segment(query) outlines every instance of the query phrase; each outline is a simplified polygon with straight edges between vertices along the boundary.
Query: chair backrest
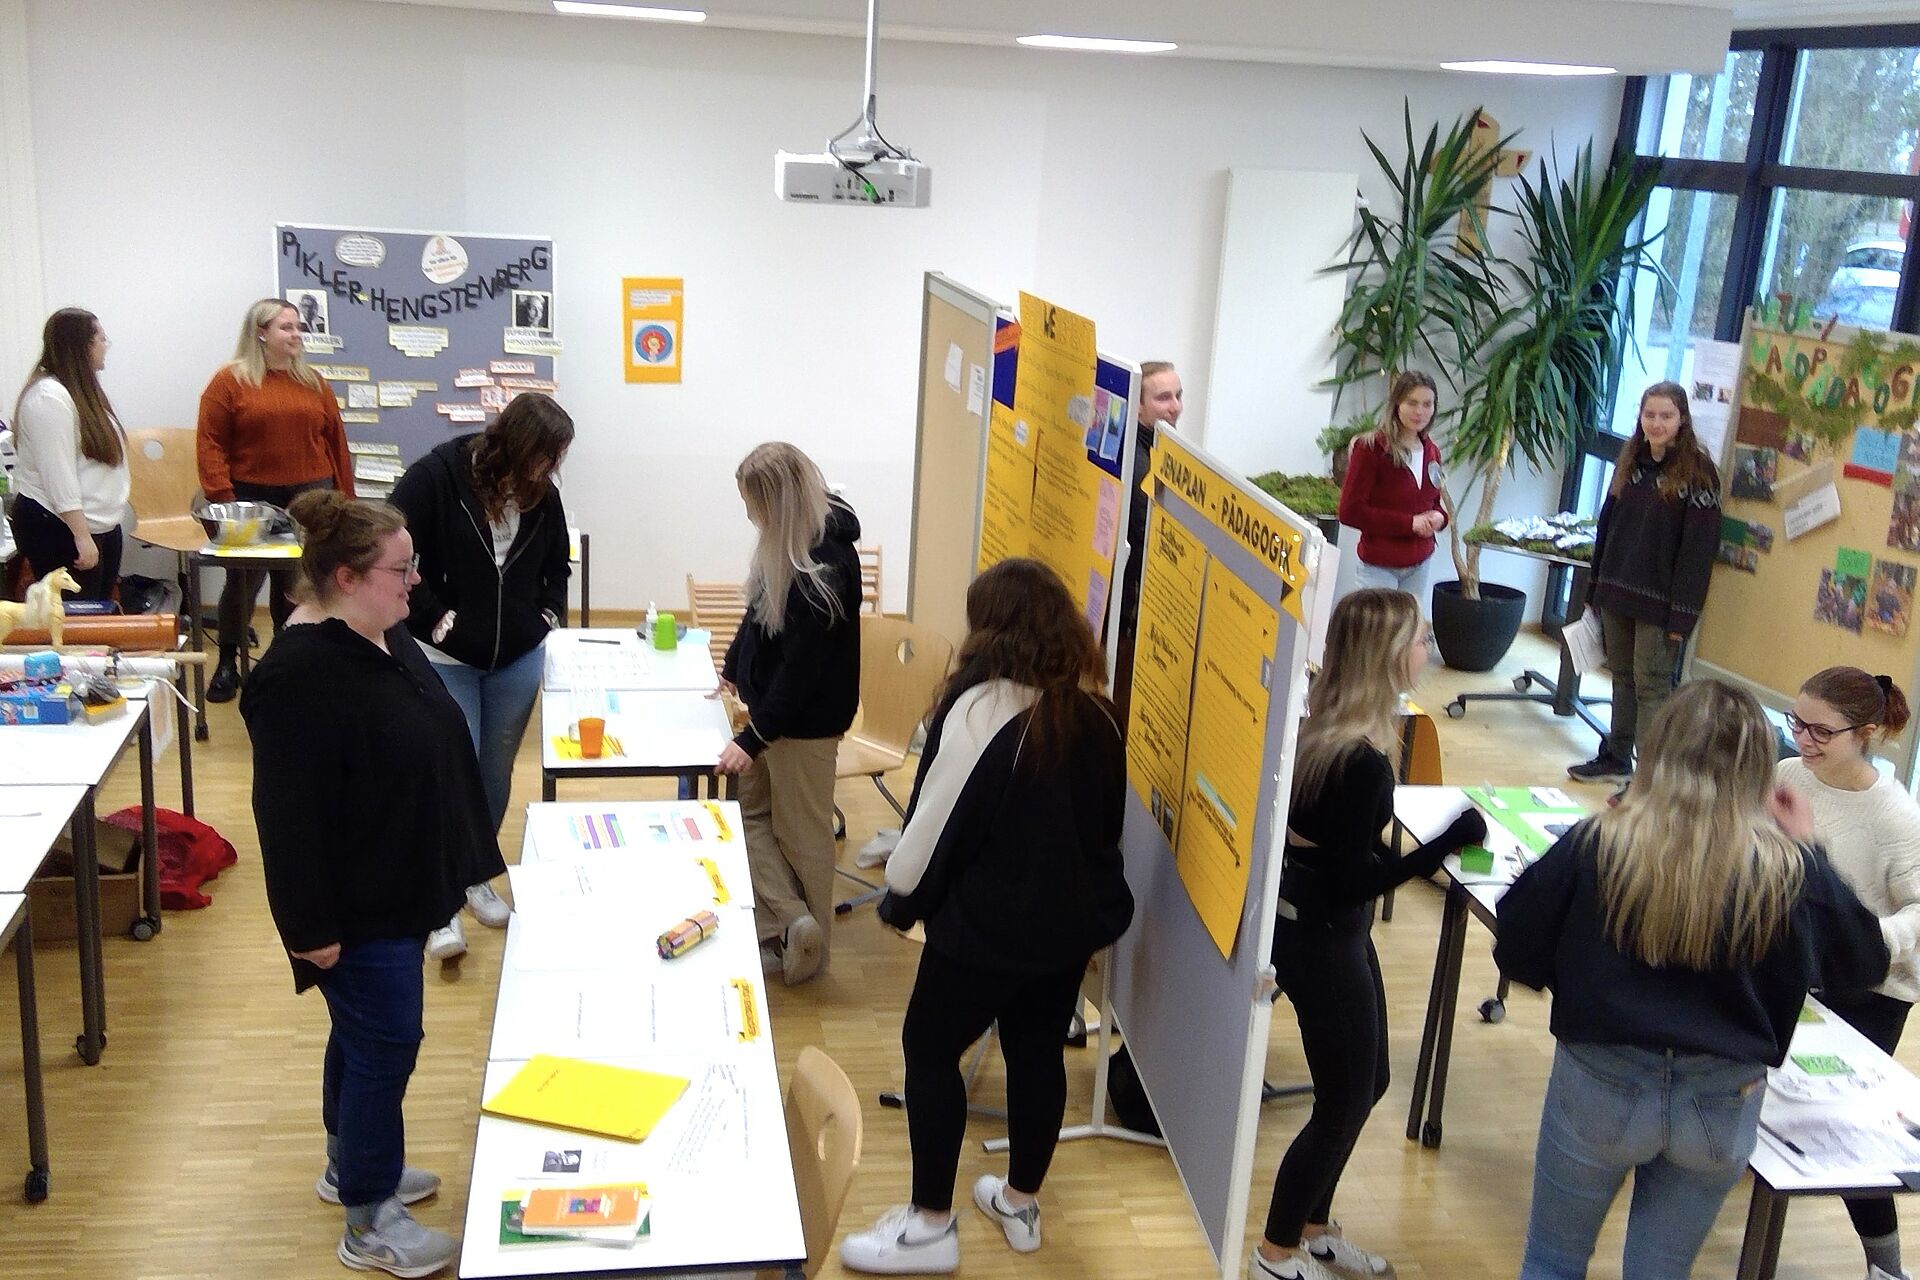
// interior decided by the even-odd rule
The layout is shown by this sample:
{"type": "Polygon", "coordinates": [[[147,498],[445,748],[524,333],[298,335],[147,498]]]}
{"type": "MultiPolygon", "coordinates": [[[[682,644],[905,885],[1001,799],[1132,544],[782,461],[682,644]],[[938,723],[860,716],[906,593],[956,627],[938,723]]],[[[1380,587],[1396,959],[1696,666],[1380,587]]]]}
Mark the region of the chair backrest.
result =
{"type": "Polygon", "coordinates": [[[861,612],[878,614],[882,611],[880,602],[881,558],[881,547],[856,547],[861,575],[861,612]]]}
{"type": "Polygon", "coordinates": [[[690,574],[686,577],[690,625],[709,631],[709,648],[717,668],[724,660],[726,652],[745,617],[746,607],[743,584],[728,582],[699,582],[690,574]]]}
{"type": "Polygon", "coordinates": [[[858,1096],[844,1071],[822,1049],[809,1045],[801,1050],[786,1097],[787,1128],[807,1255],[803,1273],[809,1279],[818,1273],[829,1253],[862,1145],[863,1119],[858,1096]]]}
{"type": "Polygon", "coordinates": [[[131,484],[130,501],[138,519],[152,519],[187,515],[200,486],[196,455],[196,430],[184,427],[163,427],[128,430],[128,463],[131,484]]]}
{"type": "Polygon", "coordinates": [[[849,736],[904,758],[917,728],[931,709],[933,699],[949,670],[953,652],[950,641],[929,628],[901,619],[868,613],[861,616],[860,721],[849,736]]]}
{"type": "Polygon", "coordinates": [[[1407,715],[1406,732],[1402,739],[1405,750],[1402,772],[1407,783],[1415,785],[1443,785],[1442,760],[1437,726],[1431,716],[1417,711],[1407,715]]]}

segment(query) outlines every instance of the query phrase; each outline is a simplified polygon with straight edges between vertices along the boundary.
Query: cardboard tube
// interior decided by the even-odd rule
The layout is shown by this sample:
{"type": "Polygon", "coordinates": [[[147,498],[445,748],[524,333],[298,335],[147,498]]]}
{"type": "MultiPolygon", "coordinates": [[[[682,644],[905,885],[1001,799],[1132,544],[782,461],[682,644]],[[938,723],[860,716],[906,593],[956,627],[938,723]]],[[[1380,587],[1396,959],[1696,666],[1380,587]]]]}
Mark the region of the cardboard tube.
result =
{"type": "MultiPolygon", "coordinates": [[[[177,614],[156,614],[113,615],[93,617],[71,617],[65,620],[63,631],[63,645],[102,646],[125,649],[168,650],[173,648],[178,638],[177,614]]],[[[11,645],[49,644],[52,638],[46,629],[18,628],[0,638],[0,643],[11,645]]]]}

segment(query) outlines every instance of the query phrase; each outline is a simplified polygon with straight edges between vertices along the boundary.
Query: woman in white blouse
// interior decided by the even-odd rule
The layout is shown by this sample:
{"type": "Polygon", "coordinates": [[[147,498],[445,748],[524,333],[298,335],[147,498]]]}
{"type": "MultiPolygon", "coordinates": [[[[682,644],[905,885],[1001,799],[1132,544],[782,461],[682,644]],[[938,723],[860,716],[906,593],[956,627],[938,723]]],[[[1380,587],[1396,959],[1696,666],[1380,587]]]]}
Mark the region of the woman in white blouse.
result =
{"type": "MultiPolygon", "coordinates": [[[[1835,870],[1878,917],[1893,962],[1884,983],[1870,991],[1822,990],[1820,999],[1883,1050],[1894,1051],[1914,1001],[1920,998],[1920,807],[1893,776],[1881,774],[1868,754],[1876,739],[1897,735],[1910,719],[1907,698],[1889,677],[1845,666],[1823,669],[1803,684],[1786,719],[1800,755],[1777,765],[1777,780],[1811,800],[1816,840],[1825,848],[1835,870]]],[[[1847,1197],[1846,1205],[1865,1252],[1870,1280],[1902,1278],[1897,1215],[1891,1195],[1847,1197]]]]}
{"type": "Polygon", "coordinates": [[[79,308],[55,311],[43,329],[43,350],[16,403],[14,427],[17,460],[14,476],[16,496],[10,516],[13,535],[36,580],[58,568],[67,568],[80,585],[80,599],[111,599],[118,578],[122,549],[121,524],[128,505],[130,485],[125,435],[98,379],[110,345],[95,315],[79,308]]]}

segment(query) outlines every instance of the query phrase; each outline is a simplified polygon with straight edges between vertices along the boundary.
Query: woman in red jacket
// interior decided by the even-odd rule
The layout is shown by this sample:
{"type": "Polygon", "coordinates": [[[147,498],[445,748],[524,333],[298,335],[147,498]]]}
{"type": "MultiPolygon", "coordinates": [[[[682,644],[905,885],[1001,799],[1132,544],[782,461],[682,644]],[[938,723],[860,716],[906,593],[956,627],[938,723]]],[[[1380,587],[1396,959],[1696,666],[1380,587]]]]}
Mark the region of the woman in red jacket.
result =
{"type": "Polygon", "coordinates": [[[1427,433],[1435,413],[1436,391],[1434,380],[1425,373],[1407,370],[1394,378],[1380,429],[1353,440],[1338,512],[1340,523],[1360,530],[1354,589],[1374,587],[1401,590],[1413,595],[1425,611],[1428,604],[1428,567],[1435,548],[1435,535],[1448,523],[1442,504],[1443,474],[1439,451],[1427,433]]]}

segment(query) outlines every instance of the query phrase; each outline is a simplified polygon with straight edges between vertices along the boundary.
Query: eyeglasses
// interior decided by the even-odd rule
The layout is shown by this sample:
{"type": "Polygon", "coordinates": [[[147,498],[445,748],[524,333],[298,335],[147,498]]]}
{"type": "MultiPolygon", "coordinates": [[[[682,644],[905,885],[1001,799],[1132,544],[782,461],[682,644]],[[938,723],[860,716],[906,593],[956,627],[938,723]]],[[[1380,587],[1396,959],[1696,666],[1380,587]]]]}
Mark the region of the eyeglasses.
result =
{"type": "Polygon", "coordinates": [[[1786,712],[1785,719],[1790,733],[1804,734],[1815,744],[1825,745],[1836,735],[1864,727],[1863,723],[1841,726],[1829,726],[1810,723],[1802,720],[1791,712],[1786,712]]]}
{"type": "Polygon", "coordinates": [[[371,567],[375,570],[398,574],[405,578],[417,576],[419,571],[420,557],[416,552],[404,566],[376,565],[371,567]]]}

